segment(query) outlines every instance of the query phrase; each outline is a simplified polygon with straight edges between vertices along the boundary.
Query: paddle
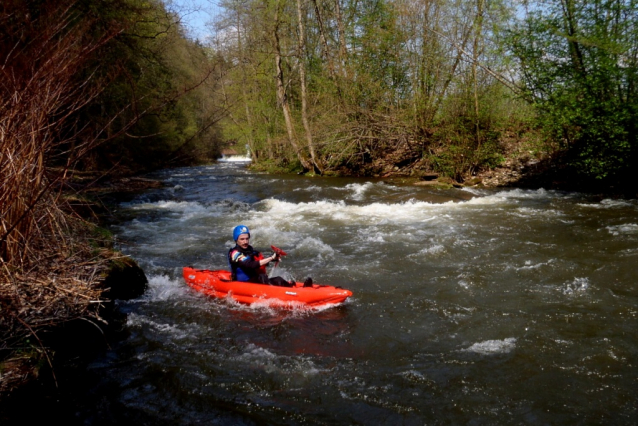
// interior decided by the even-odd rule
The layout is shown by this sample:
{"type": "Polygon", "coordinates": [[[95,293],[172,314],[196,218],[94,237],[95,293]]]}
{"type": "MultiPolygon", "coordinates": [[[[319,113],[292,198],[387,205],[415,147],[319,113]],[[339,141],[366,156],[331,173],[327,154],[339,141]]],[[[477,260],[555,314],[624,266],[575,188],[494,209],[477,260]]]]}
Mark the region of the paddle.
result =
{"type": "MultiPolygon", "coordinates": [[[[273,270],[277,267],[279,262],[279,258],[287,255],[287,253],[281,249],[272,245],[271,244],[271,248],[278,257],[276,262],[273,268],[273,270]]],[[[308,277],[304,283],[304,287],[312,287],[312,279],[308,277]]],[[[319,286],[322,287],[326,287],[324,286],[319,286]]]]}
{"type": "Polygon", "coordinates": [[[273,269],[277,267],[279,262],[279,258],[287,255],[287,253],[281,249],[272,245],[271,244],[271,248],[278,257],[273,269]]]}

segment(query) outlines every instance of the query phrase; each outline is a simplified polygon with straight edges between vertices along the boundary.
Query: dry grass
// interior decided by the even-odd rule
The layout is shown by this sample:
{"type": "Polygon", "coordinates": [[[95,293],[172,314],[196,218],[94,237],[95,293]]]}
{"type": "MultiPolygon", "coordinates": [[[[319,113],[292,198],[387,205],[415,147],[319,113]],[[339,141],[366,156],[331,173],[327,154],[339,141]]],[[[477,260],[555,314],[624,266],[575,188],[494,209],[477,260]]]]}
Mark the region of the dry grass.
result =
{"type": "Polygon", "coordinates": [[[67,227],[67,238],[63,239],[58,235],[33,241],[30,247],[32,251],[28,264],[24,263],[18,268],[6,262],[0,262],[0,394],[7,392],[37,374],[38,362],[46,362],[51,365],[49,349],[40,339],[41,330],[50,330],[63,323],[81,318],[97,323],[104,322],[100,316],[100,309],[105,301],[101,297],[103,289],[101,284],[110,261],[116,254],[105,248],[97,248],[90,231],[92,225],[72,218],[67,218],[72,224],[67,227]]]}
{"type": "MultiPolygon", "coordinates": [[[[95,250],[88,241],[82,241],[76,236],[74,241],[67,240],[63,246],[53,243],[44,248],[47,240],[40,241],[41,248],[32,255],[28,267],[17,269],[3,262],[0,272],[0,299],[2,330],[0,337],[1,341],[6,341],[8,336],[21,337],[41,327],[54,325],[74,318],[87,316],[99,319],[98,312],[101,290],[100,284],[107,264],[104,250],[95,250]]],[[[50,240],[55,243],[60,240],[50,240]]]]}
{"type": "MultiPolygon", "coordinates": [[[[90,225],[66,212],[60,190],[77,160],[97,144],[97,133],[79,124],[78,114],[101,90],[103,84],[96,80],[94,70],[87,69],[93,55],[118,32],[117,28],[102,37],[91,37],[91,22],[79,21],[74,0],[57,0],[39,3],[40,13],[33,13],[30,9],[35,3],[10,0],[0,5],[0,361],[11,355],[20,360],[25,339],[29,336],[36,349],[41,343],[37,332],[79,317],[99,321],[100,283],[106,263],[103,254],[92,245],[90,225]],[[51,163],[62,164],[56,170],[50,167],[51,163]]],[[[0,386],[11,375],[5,366],[0,365],[0,386]]],[[[48,359],[46,348],[40,348],[44,355],[48,359]]]]}

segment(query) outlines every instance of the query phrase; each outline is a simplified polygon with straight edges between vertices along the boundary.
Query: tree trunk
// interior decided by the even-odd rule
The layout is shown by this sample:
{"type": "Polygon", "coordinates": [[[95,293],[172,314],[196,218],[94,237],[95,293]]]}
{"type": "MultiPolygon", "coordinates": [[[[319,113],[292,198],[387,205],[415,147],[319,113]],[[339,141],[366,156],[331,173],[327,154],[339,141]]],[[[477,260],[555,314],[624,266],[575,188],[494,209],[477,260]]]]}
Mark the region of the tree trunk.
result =
{"type": "Polygon", "coordinates": [[[285,85],[282,63],[281,46],[278,32],[279,26],[279,9],[281,2],[278,1],[274,19],[273,35],[275,43],[275,57],[276,73],[277,97],[282,109],[289,141],[299,160],[302,166],[306,170],[311,170],[311,165],[305,157],[298,144],[296,138],[285,85]]]}
{"type": "Polygon", "coordinates": [[[561,5],[563,9],[563,19],[566,32],[568,36],[567,40],[568,42],[572,64],[577,74],[581,77],[585,77],[586,73],[583,56],[578,38],[578,32],[575,14],[575,5],[573,0],[561,0],[561,5]]]}
{"type": "Polygon", "coordinates": [[[301,109],[302,120],[306,136],[307,145],[315,171],[322,175],[323,172],[322,166],[318,160],[313,142],[312,132],[309,123],[307,111],[307,92],[306,73],[305,58],[306,54],[305,31],[301,0],[297,0],[298,30],[298,48],[299,68],[301,91],[302,111],[301,109]]]}
{"type": "Polygon", "coordinates": [[[247,141],[250,148],[251,156],[255,162],[257,160],[256,155],[257,150],[255,145],[254,136],[255,127],[249,105],[246,87],[248,86],[248,80],[246,74],[244,53],[242,39],[242,31],[241,33],[242,26],[240,20],[240,14],[237,10],[237,22],[236,26],[237,38],[238,58],[240,63],[242,79],[241,89],[244,105],[248,129],[246,133],[247,141]]]}
{"type": "Polygon", "coordinates": [[[325,30],[323,22],[323,18],[320,10],[318,6],[317,0],[312,0],[314,5],[315,13],[317,19],[320,41],[322,49],[322,54],[323,58],[328,64],[328,72],[331,80],[334,80],[335,74],[333,58],[330,54],[329,49],[327,42],[327,38],[325,34],[325,30]]]}
{"type": "Polygon", "coordinates": [[[475,32],[473,46],[473,54],[472,69],[474,96],[475,127],[476,149],[478,150],[481,144],[480,131],[479,110],[478,85],[477,64],[479,63],[480,49],[479,45],[482,34],[483,20],[483,0],[477,0],[477,13],[475,25],[475,32]]]}
{"type": "Polygon", "coordinates": [[[342,16],[340,4],[340,0],[335,0],[335,10],[338,28],[339,38],[339,60],[341,71],[342,77],[348,78],[347,65],[347,52],[345,34],[345,27],[342,16]]]}

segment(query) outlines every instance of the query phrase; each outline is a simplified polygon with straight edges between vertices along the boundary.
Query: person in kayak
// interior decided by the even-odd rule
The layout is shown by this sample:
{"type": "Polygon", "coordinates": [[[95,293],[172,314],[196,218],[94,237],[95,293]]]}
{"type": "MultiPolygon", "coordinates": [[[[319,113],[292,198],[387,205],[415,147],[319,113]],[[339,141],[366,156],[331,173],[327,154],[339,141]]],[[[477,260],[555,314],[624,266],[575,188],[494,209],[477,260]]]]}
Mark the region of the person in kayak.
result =
{"type": "Polygon", "coordinates": [[[249,282],[265,284],[288,287],[292,287],[296,283],[287,281],[281,277],[268,278],[266,271],[266,266],[271,262],[279,260],[279,256],[276,253],[269,257],[264,258],[262,254],[254,249],[250,244],[250,231],[246,225],[238,225],[233,230],[233,238],[237,244],[228,251],[228,259],[231,270],[231,280],[236,281],[249,282]]]}

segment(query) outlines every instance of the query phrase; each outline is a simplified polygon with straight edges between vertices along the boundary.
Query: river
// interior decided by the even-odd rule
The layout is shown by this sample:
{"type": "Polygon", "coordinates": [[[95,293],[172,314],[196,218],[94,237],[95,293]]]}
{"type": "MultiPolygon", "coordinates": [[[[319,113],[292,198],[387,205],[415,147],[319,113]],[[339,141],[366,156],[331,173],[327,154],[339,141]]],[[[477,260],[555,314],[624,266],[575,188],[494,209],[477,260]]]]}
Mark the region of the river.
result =
{"type": "Polygon", "coordinates": [[[501,189],[438,189],[390,184],[377,180],[270,175],[250,172],[241,164],[223,163],[208,166],[167,170],[152,176],[166,182],[166,188],[146,192],[118,205],[119,222],[112,227],[122,251],[139,261],[149,279],[149,289],[141,298],[118,304],[127,317],[127,337],[89,366],[89,374],[98,378],[90,392],[92,404],[77,411],[86,424],[351,425],[581,425],[598,424],[635,425],[638,421],[638,202],[543,190],[501,189]],[[183,265],[213,269],[227,268],[226,253],[232,242],[232,228],[239,223],[251,227],[252,245],[267,252],[272,243],[289,254],[271,274],[345,287],[355,295],[341,306],[315,311],[280,311],[267,306],[247,307],[225,300],[215,300],[191,290],[180,277],[183,265]]]}

